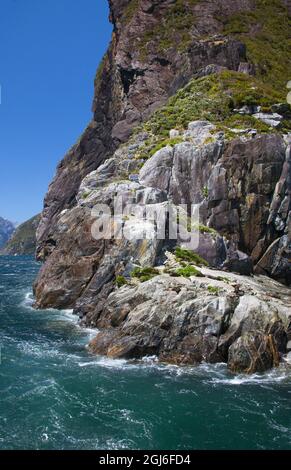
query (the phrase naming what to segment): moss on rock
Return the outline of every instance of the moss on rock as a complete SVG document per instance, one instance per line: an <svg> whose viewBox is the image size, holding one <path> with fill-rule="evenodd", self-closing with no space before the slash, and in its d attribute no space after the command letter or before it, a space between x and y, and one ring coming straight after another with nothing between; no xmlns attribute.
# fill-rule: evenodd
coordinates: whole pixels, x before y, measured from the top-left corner
<svg viewBox="0 0 291 470"><path fill-rule="evenodd" d="M137 267L132 271L131 276L134 278L136 278L140 280L140 282L145 282L160 274L159 270L156 269L152 267Z"/></svg>
<svg viewBox="0 0 291 470"><path fill-rule="evenodd" d="M178 261L182 261L191 262L199 266L209 266L208 262L196 253L190 250L185 249L180 247L177 247L175 251L175 256Z"/></svg>
<svg viewBox="0 0 291 470"><path fill-rule="evenodd" d="M194 277L203 277L203 274L196 268L194 266L188 265L189 266L182 267L177 269L173 272L170 274L174 277L184 277L188 278L193 276Z"/></svg>
<svg viewBox="0 0 291 470"><path fill-rule="evenodd" d="M247 46L247 57L255 66L257 76L264 82L269 84L280 93L280 99L285 101L286 95L286 85L291 76L291 19L287 8L281 0L257 0L253 11L240 13L227 18L220 18L224 23L224 35L232 35L241 40Z"/></svg>

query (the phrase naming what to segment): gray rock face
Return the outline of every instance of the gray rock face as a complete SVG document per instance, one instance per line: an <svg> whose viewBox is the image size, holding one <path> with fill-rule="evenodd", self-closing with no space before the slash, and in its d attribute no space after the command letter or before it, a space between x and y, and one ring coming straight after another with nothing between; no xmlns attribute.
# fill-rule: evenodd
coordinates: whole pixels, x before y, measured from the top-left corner
<svg viewBox="0 0 291 470"><path fill-rule="evenodd" d="M96 75L92 120L78 141L70 150L58 166L56 175L50 186L45 198L44 209L37 234L38 242L38 258L43 261L51 251L51 237L53 236L59 214L65 209L72 208L76 203L76 197L82 180L91 172L97 169L114 151L121 142L127 141L134 126L145 120L197 72L210 65L214 66L212 73L216 71L215 67L225 67L237 71L241 63L246 61L246 50L244 45L235 39L219 36L223 29L223 22L218 20L222 6L222 0L201 0L198 5L186 2L184 16L186 20L190 15L197 17L195 31L189 30L190 38L189 47L178 51L175 45L180 41L179 32L171 31L171 39L173 46L166 51L160 51L158 41L147 39L149 32L156 31L165 17L175 6L173 1L136 2L135 5L128 0L109 0L110 18L113 25L113 31L111 44ZM252 9L254 5L254 0L223 0L224 15L232 15L236 12ZM206 41L199 39L208 37L214 38Z"/></svg>
<svg viewBox="0 0 291 470"><path fill-rule="evenodd" d="M204 121L198 121L189 124L189 129L184 135L189 141L164 148L159 151L145 163L140 172L140 181L142 185L156 187L162 190L168 191L170 199L176 204L196 204L203 201L203 189L207 187L208 179L213 167L217 162L222 153L224 144L223 140L217 138L214 143L203 145L207 138L214 136L209 132L215 128L211 123L206 124Z"/></svg>
<svg viewBox="0 0 291 470"><path fill-rule="evenodd" d="M247 139L238 138L228 143L218 136L209 144L186 142L162 149L146 162L140 172L140 182L146 186L151 186L168 191L169 197L176 204L201 204L202 223L211 226L230 241L232 254L224 266L244 274L251 273L255 264L256 272L268 274L285 283L290 284L290 180L290 147L279 135L271 134ZM200 129L199 122L195 128ZM240 251L249 255L240 254Z"/></svg>
<svg viewBox="0 0 291 470"><path fill-rule="evenodd" d="M277 364L290 338L290 290L263 275L271 276L282 283L290 284L290 137L282 136L283 122L289 111L281 104L271 108L271 116L266 117L259 105L248 104L234 112L230 118L245 119L257 128L235 129L216 118L217 128L201 114L201 120L187 122L182 109L177 122L171 121L176 109L167 108L170 125L161 135L165 146L151 147L153 127L146 125L127 142L133 127L145 120L192 77L202 77L224 70L239 70L246 74L254 73L255 67L246 62L246 48L242 43L222 34L224 25L219 17L252 10L256 5L253 0L180 2L170 0L137 2L110 0L111 17L114 27L112 43L96 78L92 121L79 141L60 164L46 199L38 234L38 257L45 261L34 287L37 307L73 308L85 324L100 330L90 349L95 353L128 358L156 354L161 360L174 363L227 362L231 370L242 372L262 371ZM172 253L176 244L183 245L181 235L172 240L157 238L158 222L144 219L142 212L146 205L159 214L168 203L187 206L182 216L192 229L201 231L195 261L178 259ZM189 37L183 50L176 47L181 42L181 28L167 28L168 47L162 48L161 28L177 9L180 19L195 18L195 28L188 27ZM131 237L100 239L93 236L92 229L101 230L108 218L92 211L96 204L106 204L112 211L117 199L120 207L105 228L110 233L124 229ZM200 208L200 222L194 228L189 221L191 204ZM255 116L271 125L278 121L278 129L259 134L262 124L256 125ZM196 91L193 106L200 98L210 100L207 93ZM212 268L201 268L198 253ZM160 129L163 115L158 116L154 124ZM146 274L134 277L137 267ZM129 213L121 215L121 208L130 207ZM140 211L133 214L132 205ZM239 80L248 79L239 73ZM160 148L154 155L151 148Z"/></svg>
<svg viewBox="0 0 291 470"><path fill-rule="evenodd" d="M127 158L131 151L127 146L117 150L113 158L108 160L83 180L77 198L78 206L60 215L54 234L51 238L51 255L40 273L36 286L37 305L65 307L83 304L83 294L91 284L92 280L99 279L101 291L108 282L113 282L114 278L122 269L114 269L122 258L125 267L133 258L142 265L152 265L161 255L163 244L160 240L152 244L139 242L125 243L92 239L91 228L94 221L90 210L97 204L107 204L112 208L116 197L122 199L123 208L126 204L149 205L157 207L167 201L177 204L199 204L202 226L199 246L196 251L213 266L243 274L252 274L254 264L256 272L264 272L264 266L277 265L272 274L280 280L287 282L290 276L290 264L285 254L290 240L288 234L279 237L287 229L289 202L282 205L283 200L288 199L288 162L290 151L281 136L275 134L246 139L239 138L227 143L220 134L213 138L213 142L204 144L200 139L201 130L214 127L198 122L190 125L193 137L188 141L161 149L146 162L140 171L138 182L127 180L129 172L136 172L139 161ZM147 229L142 222L134 218L126 221L127 228L138 237L143 238L139 231ZM107 256L112 259L111 268L104 268L103 263ZM194 128L198 133L199 146L195 139ZM90 304L98 301L92 293ZM85 316L88 312L86 306L82 311ZM137 145L143 145L143 140L137 140ZM76 265L80 270L80 274L76 275ZM278 228L278 212L281 223Z"/></svg>
<svg viewBox="0 0 291 470"><path fill-rule="evenodd" d="M221 272L203 268L203 278L173 278L167 275L161 275L147 282L114 290L104 302L101 310L97 308L90 318L91 323L101 330L89 346L95 354L104 354L114 358L142 357L149 354L156 354L163 361L180 364L194 364L202 361L213 362L228 362L230 369L236 372L264 371L277 364L281 353L285 353L287 341L286 329L290 321L290 291L276 283L263 277L252 279L228 273L225 279L220 278ZM271 295L282 295L282 300L278 300Z"/></svg>
<svg viewBox="0 0 291 470"><path fill-rule="evenodd" d="M155 154L152 158L147 161L143 167L140 172L140 183L146 186L151 187L155 187L161 190L169 192L171 174L172 176L172 170L174 154L174 148L169 146L162 149Z"/></svg>

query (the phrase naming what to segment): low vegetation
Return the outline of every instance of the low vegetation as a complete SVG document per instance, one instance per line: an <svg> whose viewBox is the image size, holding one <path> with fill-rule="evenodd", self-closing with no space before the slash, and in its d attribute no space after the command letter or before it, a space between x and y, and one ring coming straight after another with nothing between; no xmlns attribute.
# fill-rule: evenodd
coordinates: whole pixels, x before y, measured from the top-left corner
<svg viewBox="0 0 291 470"><path fill-rule="evenodd" d="M177 247L175 251L175 256L178 262L179 261L185 261L189 263L192 263L198 266L209 266L208 262L196 253L192 251L179 247Z"/></svg>
<svg viewBox="0 0 291 470"><path fill-rule="evenodd" d="M173 272L171 274L172 276L177 277L184 277L189 278L193 276L196 277L203 277L203 275L198 269L191 265L189 265L177 269Z"/></svg>
<svg viewBox="0 0 291 470"><path fill-rule="evenodd" d="M212 235L217 235L217 231L214 229L210 227L206 226L202 224L201 224L196 227L195 225L194 228L195 230L195 227L198 231L205 234L205 233L214 234Z"/></svg>
<svg viewBox="0 0 291 470"><path fill-rule="evenodd" d="M230 17L225 16L219 19L224 23L224 34L233 36L239 39L246 44L248 60L254 64L256 69L256 75L265 83L272 86L280 95L280 100L285 102L286 94L286 85L291 76L291 19L287 9L281 0L256 0L256 8L248 12L243 12Z"/></svg>
<svg viewBox="0 0 291 470"><path fill-rule="evenodd" d="M212 286L208 286L207 291L208 289L209 293L216 295L218 295L220 291L220 288L218 287Z"/></svg>
<svg viewBox="0 0 291 470"><path fill-rule="evenodd" d="M140 52L141 59L145 59L147 55L147 49L149 44L156 48L156 51L160 53L164 53L172 47L178 48L178 51L183 52L191 45L192 39L191 30L195 24L195 15L192 7L201 0L176 0L172 7L167 10L165 14L153 28L143 34L141 43Z"/></svg>
<svg viewBox="0 0 291 470"><path fill-rule="evenodd" d="M145 160L149 158L158 150L168 145L174 145L181 142L183 138L169 139L169 130L174 129L182 131L186 129L190 121L206 120L216 125L216 131L223 131L228 139L237 137L237 130L255 129L259 133L278 132L266 124L252 116L239 114L236 110L245 105L257 105L269 110L273 104L282 102L282 93L257 78L244 74L232 71L224 71L207 77L191 80L186 86L169 99L166 105L154 113L148 121L136 129L136 133L145 132L149 135L143 147L137 151L135 157ZM206 187L204 196L208 197L208 191ZM285 127L291 123L285 123Z"/></svg>
<svg viewBox="0 0 291 470"><path fill-rule="evenodd" d="M160 274L159 270L156 269L152 267L137 267L132 271L131 275L134 279L135 278L139 279L140 282L145 282L151 279Z"/></svg>
<svg viewBox="0 0 291 470"><path fill-rule="evenodd" d="M128 281L127 280L124 276L120 275L116 277L116 282L115 280L117 287L119 287L120 288L124 286L124 285L128 285Z"/></svg>

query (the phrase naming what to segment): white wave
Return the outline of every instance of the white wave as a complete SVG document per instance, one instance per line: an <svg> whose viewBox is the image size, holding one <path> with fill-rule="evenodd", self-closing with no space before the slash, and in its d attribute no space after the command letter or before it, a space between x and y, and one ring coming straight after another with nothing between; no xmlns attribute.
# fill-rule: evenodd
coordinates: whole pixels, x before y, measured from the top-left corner
<svg viewBox="0 0 291 470"><path fill-rule="evenodd" d="M286 381L291 381L291 371L282 364L279 368L273 369L271 371L259 374L245 375L247 374L241 374L228 377L213 377L211 380L212 383L217 384L221 384L233 386L240 385L258 384L259 385L280 383Z"/></svg>
<svg viewBox="0 0 291 470"><path fill-rule="evenodd" d="M290 352L285 356L283 357L283 361L287 364L291 365L291 352Z"/></svg>
<svg viewBox="0 0 291 470"><path fill-rule="evenodd" d="M57 314L60 318L65 318L70 320L74 323L78 318L77 316L73 314L73 309L64 309L60 310L53 308L51 308L40 310L35 309L33 306L35 299L32 291L30 291L25 293L24 298L20 305L23 307L27 308L30 310L35 310L36 313L41 312L41 313L45 312Z"/></svg>
<svg viewBox="0 0 291 470"><path fill-rule="evenodd" d="M24 299L21 301L20 306L28 310L34 310L33 305L34 301L33 294L32 292L28 292L24 294Z"/></svg>
<svg viewBox="0 0 291 470"><path fill-rule="evenodd" d="M222 384L232 386L237 386L245 384L264 384L279 383L287 380L291 380L291 370L290 365L291 361L291 357L287 356L284 358L285 362L280 367L263 374L245 375L247 374L231 375L225 363L213 364L203 363L197 366L180 366L162 363L158 360L157 356L146 356L139 360L113 359L99 356L85 361L81 361L79 356L77 363L80 367L102 367L110 369L138 369L152 368L167 373L170 377L191 376L198 378L208 383L216 385ZM41 310L41 316L45 312L54 313L54 320L67 321L72 323L84 333L83 339L79 342L86 347L87 343L97 335L99 329L87 328L79 324L79 320L78 316L74 314L72 309L58 310L54 309ZM40 350L34 346L31 346L27 343L24 347L29 354L42 355L57 356L61 354L58 349L47 351L42 348ZM30 310L34 310L33 306L34 300L33 294L30 290L25 295L21 305Z"/></svg>
<svg viewBox="0 0 291 470"><path fill-rule="evenodd" d="M53 310L49 313L55 313L57 317L57 319L64 321L67 321L76 325L77 327L79 319L78 316L74 314L72 309L65 309L63 310Z"/></svg>
<svg viewBox="0 0 291 470"><path fill-rule="evenodd" d="M113 359L105 357L100 357L100 356L95 359L93 359L90 361L83 362L79 362L78 365L81 367L86 367L99 366L112 369L113 368L119 369L123 369L127 366L129 365L128 361L124 359Z"/></svg>
<svg viewBox="0 0 291 470"><path fill-rule="evenodd" d="M155 355L151 356L146 356L142 358L142 362L146 364L151 364L149 365L157 364L158 362L158 357Z"/></svg>
<svg viewBox="0 0 291 470"><path fill-rule="evenodd" d="M61 354L58 348L53 348L49 345L45 344L41 344L35 343L32 341L23 341L17 345L18 350L19 350L26 355L35 357L40 358L48 357L52 358L56 357L57 358L61 356Z"/></svg>

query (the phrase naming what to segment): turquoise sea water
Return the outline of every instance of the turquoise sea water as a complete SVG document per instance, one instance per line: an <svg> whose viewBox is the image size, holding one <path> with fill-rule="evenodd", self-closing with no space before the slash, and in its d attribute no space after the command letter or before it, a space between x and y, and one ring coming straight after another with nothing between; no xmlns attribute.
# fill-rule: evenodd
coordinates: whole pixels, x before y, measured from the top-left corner
<svg viewBox="0 0 291 470"><path fill-rule="evenodd" d="M86 351L86 345L95 332L79 328L72 312L36 311L32 309L31 285L40 266L29 257L0 257L0 336L1 354L0 377L0 449L232 449L291 449L291 369L286 366L267 374L249 377L229 375L224 365L209 366L203 365L196 368L182 368L159 365L153 358L147 358L142 362L115 361L100 357L93 357Z"/></svg>

